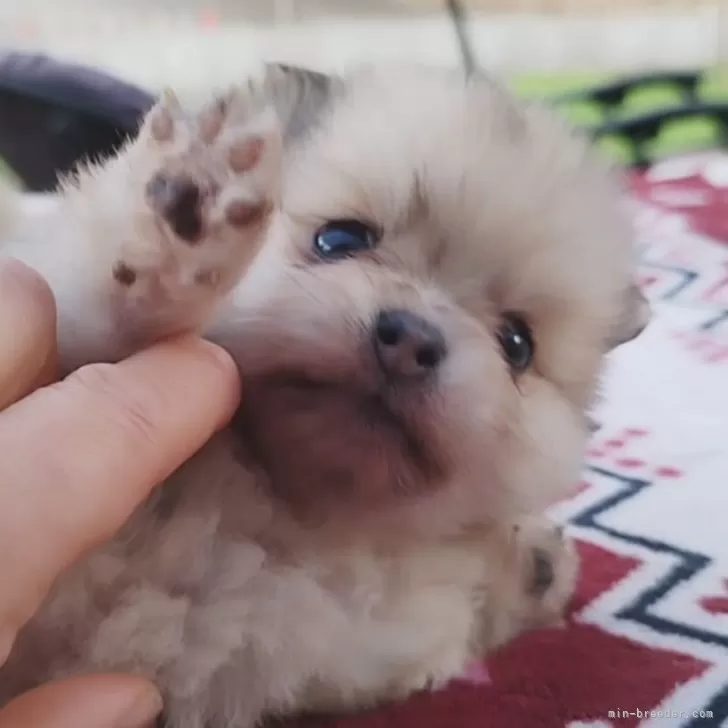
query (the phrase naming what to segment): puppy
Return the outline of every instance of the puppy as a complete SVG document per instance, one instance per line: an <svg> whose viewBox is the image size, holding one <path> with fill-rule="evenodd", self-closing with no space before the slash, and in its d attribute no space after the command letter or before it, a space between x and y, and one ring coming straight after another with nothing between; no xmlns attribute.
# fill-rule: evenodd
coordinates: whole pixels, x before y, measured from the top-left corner
<svg viewBox="0 0 728 728"><path fill-rule="evenodd" d="M90 361L113 361L161 335L199 329L233 354L247 386L236 418L147 502L112 543L91 554L62 579L36 618L20 636L0 677L3 700L52 677L96 670L132 671L152 677L165 693L167 724L173 728L252 727L267 715L359 709L444 684L477 658L525 629L557 621L574 585L578 562L570 542L540 515L577 481L603 357L645 327L646 309L633 284L629 229L619 213L619 188L579 139L542 108L520 105L489 79L430 69L369 69L334 78L298 69L277 67L195 112L168 95L151 111L137 137L111 161L83 170L63 188L48 214L14 224L9 251L43 272L58 298L60 347L68 371Z"/></svg>

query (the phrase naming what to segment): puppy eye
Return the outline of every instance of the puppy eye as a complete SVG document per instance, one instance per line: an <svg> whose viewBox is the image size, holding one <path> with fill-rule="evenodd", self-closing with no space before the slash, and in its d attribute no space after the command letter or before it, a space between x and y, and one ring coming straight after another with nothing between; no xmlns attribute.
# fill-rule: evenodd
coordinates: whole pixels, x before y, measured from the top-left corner
<svg viewBox="0 0 728 728"><path fill-rule="evenodd" d="M532 362L534 351L534 344L531 329L521 316L514 314L506 314L503 319L497 335L505 358L514 372L520 373L527 369Z"/></svg>
<svg viewBox="0 0 728 728"><path fill-rule="evenodd" d="M373 249L379 241L379 235L372 227L360 221L352 219L330 221L317 231L314 238L314 246L318 255L327 260L336 260L348 257Z"/></svg>

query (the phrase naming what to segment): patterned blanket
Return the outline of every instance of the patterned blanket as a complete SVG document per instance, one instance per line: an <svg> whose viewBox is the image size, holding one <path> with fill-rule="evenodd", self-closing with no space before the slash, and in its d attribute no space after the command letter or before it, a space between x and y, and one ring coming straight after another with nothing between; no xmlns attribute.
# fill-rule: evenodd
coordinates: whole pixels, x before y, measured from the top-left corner
<svg viewBox="0 0 728 728"><path fill-rule="evenodd" d="M568 523L583 555L582 577L565 627L526 634L442 692L419 695L401 706L344 720L316 719L300 724L309 728L608 728L620 726L702 728L728 726L728 156L712 153L667 161L634 178L632 199L642 287L654 305L655 319L642 337L614 354L605 377L604 396L583 479L575 495L555 508L555 517Z"/></svg>

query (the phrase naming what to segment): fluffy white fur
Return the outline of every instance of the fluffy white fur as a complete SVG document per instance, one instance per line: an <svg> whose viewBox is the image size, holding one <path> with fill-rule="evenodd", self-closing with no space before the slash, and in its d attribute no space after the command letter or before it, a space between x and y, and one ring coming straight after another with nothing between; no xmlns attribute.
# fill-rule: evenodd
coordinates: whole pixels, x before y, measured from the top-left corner
<svg viewBox="0 0 728 728"><path fill-rule="evenodd" d="M42 215L4 215L10 253L34 265L49 280L58 300L60 348L68 370L92 361L112 361L150 340L174 331L203 328L234 355L246 383L246 396L236 419L144 505L114 542L92 554L63 579L19 641L0 677L2 699L54 676L97 669L133 670L153 677L164 690L170 727L251 726L263 716L311 710L351 710L442 684L460 673L470 660L527 628L556 621L573 588L577 560L569 543L539 515L577 482L587 430L586 411L594 397L603 356L644 326L644 307L633 294L631 248L614 181L563 124L538 107L523 107L487 78L464 79L454 72L415 68L364 70L336 80L294 69L277 69L192 114L169 96L152 111L139 136L112 161L81 171ZM383 380L371 348L371 328L378 311L394 308L415 312L444 334L448 354L432 376L393 387ZM322 262L312 243L320 226L335 219L360 219L382 232L377 249L333 263ZM158 188L149 185L161 169L168 179L193 179L200 190L201 231L194 241L180 239ZM534 361L519 374L506 363L497 336L504 314L517 313L529 323L535 343ZM241 200L252 215L233 214ZM250 152L247 166L231 161Z"/></svg>

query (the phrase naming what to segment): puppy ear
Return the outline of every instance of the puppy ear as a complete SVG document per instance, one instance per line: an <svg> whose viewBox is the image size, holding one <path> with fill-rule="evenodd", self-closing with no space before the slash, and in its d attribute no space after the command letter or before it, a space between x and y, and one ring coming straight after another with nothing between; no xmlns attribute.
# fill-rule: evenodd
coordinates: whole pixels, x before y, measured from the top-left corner
<svg viewBox="0 0 728 728"><path fill-rule="evenodd" d="M267 64L265 68L265 84L268 95L272 100L283 123L285 135L290 138L298 137L320 121L321 117L330 106L335 96L343 90L343 81L339 78L305 68L283 64Z"/></svg>
<svg viewBox="0 0 728 728"><path fill-rule="evenodd" d="M650 306L637 285L632 283L624 294L622 313L609 340L609 348L613 349L636 338L647 326L651 317Z"/></svg>

